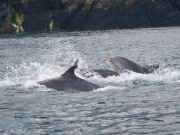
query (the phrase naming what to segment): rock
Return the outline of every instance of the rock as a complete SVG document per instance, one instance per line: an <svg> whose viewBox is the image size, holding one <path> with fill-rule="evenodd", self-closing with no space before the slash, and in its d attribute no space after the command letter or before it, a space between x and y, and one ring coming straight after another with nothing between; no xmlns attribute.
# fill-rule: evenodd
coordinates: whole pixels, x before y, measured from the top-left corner
<svg viewBox="0 0 180 135"><path fill-rule="evenodd" d="M180 26L180 2L177 0L168 0L164 1L160 0L22 0L2 0L0 3L0 33L10 33L14 32L13 25L17 26L19 32L23 31L28 32L38 32L61 31L68 31L91 30L97 30L120 29L139 28L176 26Z"/></svg>

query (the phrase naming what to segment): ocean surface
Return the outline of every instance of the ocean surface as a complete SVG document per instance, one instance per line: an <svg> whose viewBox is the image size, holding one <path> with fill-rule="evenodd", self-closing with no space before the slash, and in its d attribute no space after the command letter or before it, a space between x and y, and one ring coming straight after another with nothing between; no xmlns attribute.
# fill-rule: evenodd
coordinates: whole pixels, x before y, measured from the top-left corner
<svg viewBox="0 0 180 135"><path fill-rule="evenodd" d="M164 28L103 31L72 32L54 33L4 35L0 35L0 135L69 135L111 135L119 134L130 135L138 135L142 134L155 135L175 135L180 134L180 27ZM97 68L110 69L103 61L107 58L114 56L121 56L129 59L141 65L146 65L159 64L160 68L153 74L141 74L132 72L124 73L119 76L114 76L106 78L96 75L91 78L85 78L79 74L79 69L93 69ZM46 79L59 76L67 70L78 59L79 61L78 69L76 69L76 75L85 80L92 82L101 86L102 88L88 92L70 93L72 92L61 92L38 85L37 82Z"/></svg>

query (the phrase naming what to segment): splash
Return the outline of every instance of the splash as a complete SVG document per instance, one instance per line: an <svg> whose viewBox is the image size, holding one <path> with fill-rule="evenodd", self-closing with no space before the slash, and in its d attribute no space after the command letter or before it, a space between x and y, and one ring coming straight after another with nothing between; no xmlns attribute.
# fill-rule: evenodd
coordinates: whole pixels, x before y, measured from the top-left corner
<svg viewBox="0 0 180 135"><path fill-rule="evenodd" d="M145 84L162 83L175 83L180 81L180 71L176 69L170 68L163 68L165 69L160 69L155 72L156 73L148 74L142 74L133 72L129 71L131 72L122 73L121 75L117 76L112 76L105 78L104 78L97 74L93 74L93 77L89 79L86 80L88 80L93 82L97 82L106 86L108 83L108 85L112 85L119 86L123 84ZM83 78L85 79L87 78Z"/></svg>
<svg viewBox="0 0 180 135"><path fill-rule="evenodd" d="M69 66L60 66L55 63L51 63L47 62L43 63L37 62L31 62L23 61L19 66L15 65L15 66L11 65L11 64L7 66L7 70L4 77L0 81L0 86L8 86L21 84L24 87L29 89L33 89L46 91L51 90L38 85L37 82L43 80L59 76L66 71ZM143 84L164 83L173 83L180 82L180 72L178 69L168 68L162 68L158 70L153 74L141 74L133 72L130 72L124 73L119 76L113 76L106 78L101 77L100 75L96 74L91 78L85 78L80 75L77 69L76 71L76 75L81 78L83 79L99 85L103 87L94 91L96 92L101 91L106 91L114 89L120 89L125 88L127 84L130 85ZM86 63L83 59L83 61L80 60L80 64ZM73 63L71 60L69 63ZM82 59L80 56L78 57ZM35 89L38 88L40 89Z"/></svg>
<svg viewBox="0 0 180 135"><path fill-rule="evenodd" d="M132 72L131 71L129 75L127 74L123 74L122 77L122 81L128 81L134 83L143 83L141 84L147 83L145 84L150 83L150 84L153 83L172 83L176 82L180 80L180 71L176 69L168 68L163 68L165 69L161 69L157 70L154 74L141 74Z"/></svg>
<svg viewBox="0 0 180 135"><path fill-rule="evenodd" d="M51 40L46 42L50 43L46 46L48 47L47 54L44 55L44 51L41 50L32 57L29 59L22 58L15 63L13 63L7 62L7 65L4 73L2 78L0 78L0 86L8 86L12 85L21 84L27 87L35 86L37 83L39 81L59 76L70 66L74 63L74 61L78 59L80 61L79 66L83 65L87 66L87 65L79 53L79 52L73 50L73 44L68 40L60 38L56 38L53 42ZM43 54L40 58L38 53ZM53 48L53 52L52 50L48 51L51 48ZM42 45L40 43L40 45L38 47Z"/></svg>
<svg viewBox="0 0 180 135"><path fill-rule="evenodd" d="M46 79L50 77L53 77L58 75L58 72L56 71L61 71L62 69L62 68L57 66L46 64L42 64L37 62L33 62L27 63L29 62L23 62L23 63L18 66L19 65L14 66L10 64L10 65L7 66L7 71L6 71L4 79L3 78L0 82L1 85L8 85L25 84L34 83L42 79Z"/></svg>

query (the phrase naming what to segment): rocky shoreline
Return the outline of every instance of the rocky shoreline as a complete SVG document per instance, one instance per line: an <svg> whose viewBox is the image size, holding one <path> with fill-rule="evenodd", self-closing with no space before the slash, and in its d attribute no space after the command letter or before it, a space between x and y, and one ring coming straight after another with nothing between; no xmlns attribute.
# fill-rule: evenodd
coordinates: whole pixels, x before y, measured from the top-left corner
<svg viewBox="0 0 180 135"><path fill-rule="evenodd" d="M159 27L180 26L180 0L0 0L0 34L10 33L25 32L31 32L70 31L93 30L102 30L119 29L140 28Z"/></svg>

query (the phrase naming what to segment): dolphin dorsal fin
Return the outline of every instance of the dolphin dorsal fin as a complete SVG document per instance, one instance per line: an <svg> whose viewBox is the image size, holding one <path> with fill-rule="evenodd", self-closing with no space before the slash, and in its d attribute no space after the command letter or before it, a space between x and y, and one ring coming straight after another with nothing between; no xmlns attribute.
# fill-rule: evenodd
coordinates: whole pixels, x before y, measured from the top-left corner
<svg viewBox="0 0 180 135"><path fill-rule="evenodd" d="M75 73L74 75L74 70L77 68L78 60L76 60L73 66L70 67L66 72L61 75L61 76L66 77L76 77Z"/></svg>

